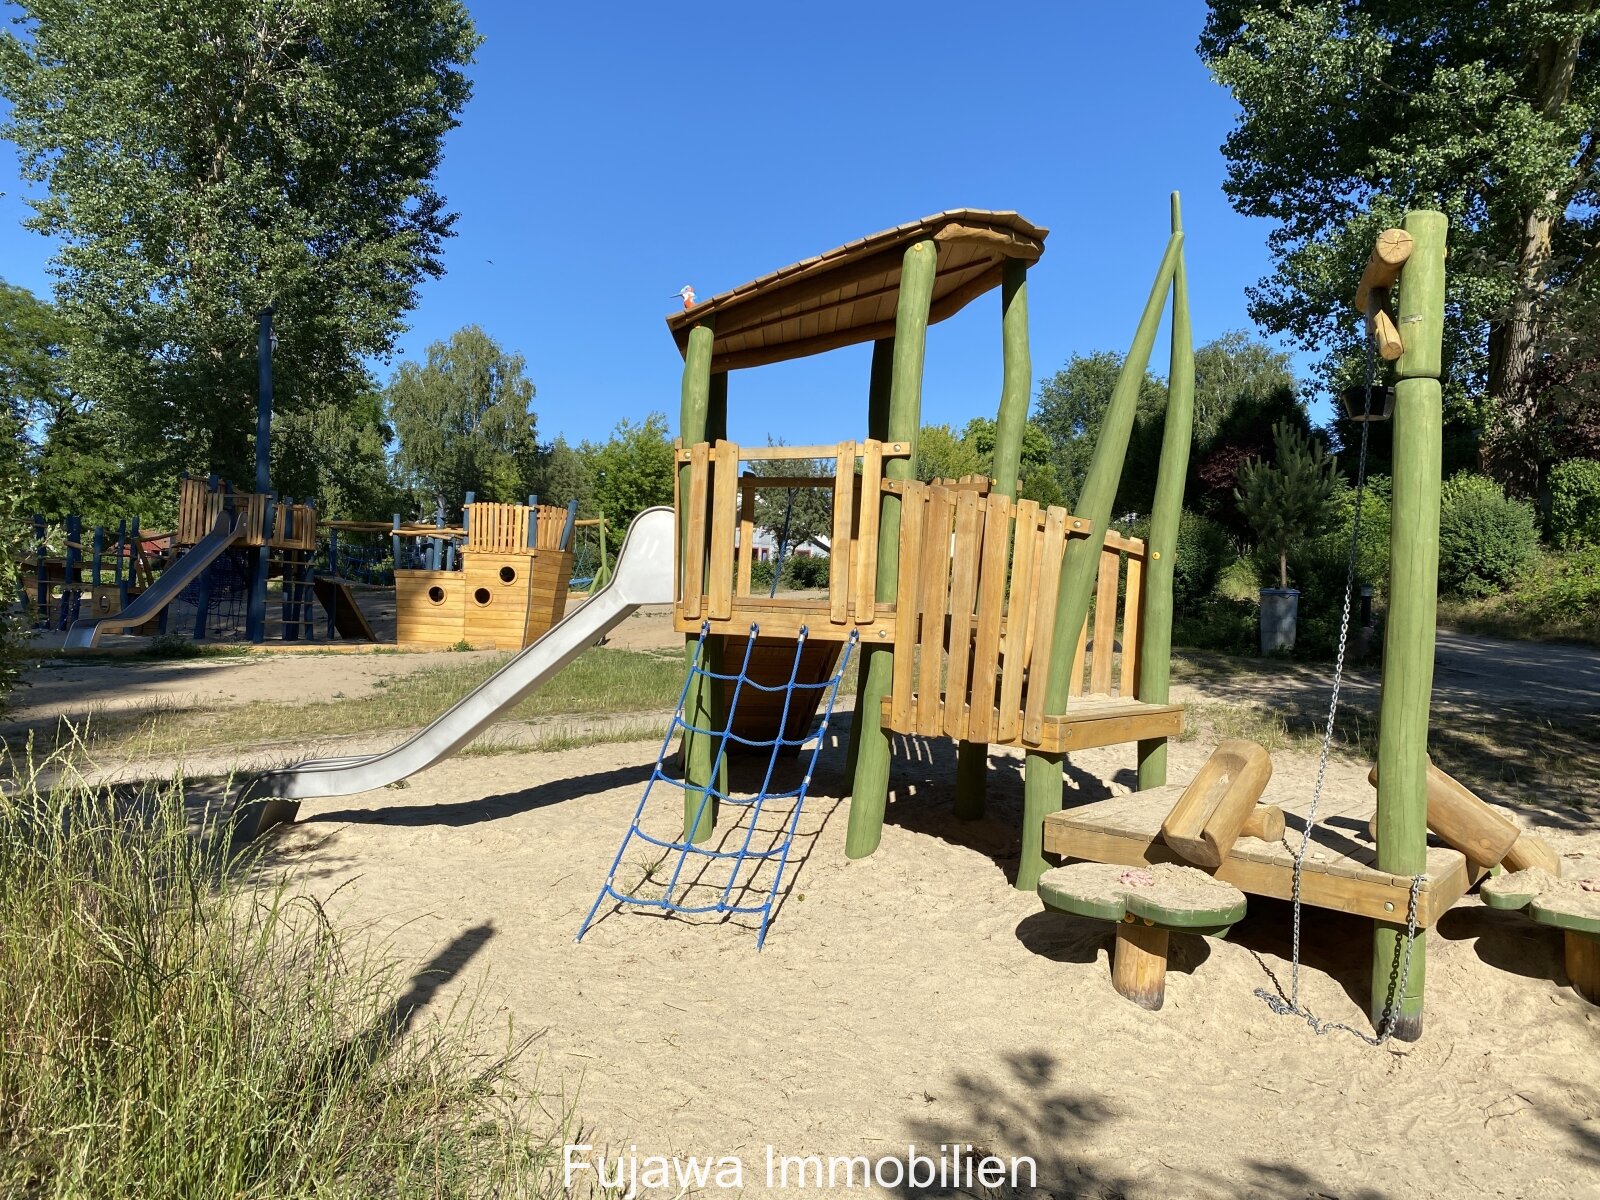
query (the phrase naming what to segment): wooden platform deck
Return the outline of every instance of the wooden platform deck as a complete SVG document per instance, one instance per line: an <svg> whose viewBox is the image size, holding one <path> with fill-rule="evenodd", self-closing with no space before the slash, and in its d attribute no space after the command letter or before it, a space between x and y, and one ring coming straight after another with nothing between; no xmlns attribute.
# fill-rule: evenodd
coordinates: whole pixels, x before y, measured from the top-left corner
<svg viewBox="0 0 1600 1200"><path fill-rule="evenodd" d="M1306 904L1403 924L1407 912L1410 878L1377 870L1375 849L1366 827L1375 810L1375 796L1345 797L1325 793L1319 811L1319 822L1303 867L1301 897ZM1045 820L1044 850L1067 858L1130 865L1184 861L1158 838L1161 824L1183 790L1180 784L1115 797L1049 815ZM1281 798L1289 828L1280 843L1241 836L1214 876L1251 894L1291 899L1294 857L1299 848L1310 796L1301 799ZM1429 845L1426 878L1419 898L1418 923L1429 928L1485 873L1452 848Z"/></svg>
<svg viewBox="0 0 1600 1200"><path fill-rule="evenodd" d="M1071 698L1066 714L1042 717L1037 736L1028 737L1020 723L1013 725L1010 739L1003 738L1004 726L999 708L991 708L991 744L1008 744L1051 753L1059 753L1181 735L1184 727L1185 712L1183 704L1153 704L1118 695L1082 695ZM882 722L885 728L908 734L959 737L972 726L970 703L962 706L960 727L945 724L956 716L955 706L942 696L940 705L919 708L913 693L910 718L898 723L893 710L897 696L882 701ZM930 717L928 725L919 724L916 719L918 712Z"/></svg>

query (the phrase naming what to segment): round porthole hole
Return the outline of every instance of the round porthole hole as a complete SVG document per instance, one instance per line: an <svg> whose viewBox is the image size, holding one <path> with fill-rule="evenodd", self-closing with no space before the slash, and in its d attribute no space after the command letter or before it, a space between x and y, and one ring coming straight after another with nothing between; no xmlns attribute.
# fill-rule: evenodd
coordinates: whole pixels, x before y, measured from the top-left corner
<svg viewBox="0 0 1600 1200"><path fill-rule="evenodd" d="M514 582L516 578L516 570L507 564L499 569L499 578L503 583L510 584Z"/></svg>
<svg viewBox="0 0 1600 1200"><path fill-rule="evenodd" d="M435 585L428 589L428 599L434 604L442 604L446 597L445 591L441 586Z"/></svg>
<svg viewBox="0 0 1600 1200"><path fill-rule="evenodd" d="M474 599L477 604L481 606L487 606L490 602L492 598L491 593L487 588L479 587L474 592Z"/></svg>

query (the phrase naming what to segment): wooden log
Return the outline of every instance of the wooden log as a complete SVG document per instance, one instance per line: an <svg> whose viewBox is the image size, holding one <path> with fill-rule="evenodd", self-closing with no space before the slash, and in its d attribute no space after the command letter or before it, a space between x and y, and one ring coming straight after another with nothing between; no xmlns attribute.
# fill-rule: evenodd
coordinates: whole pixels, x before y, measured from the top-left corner
<svg viewBox="0 0 1600 1200"><path fill-rule="evenodd" d="M1168 242L1131 345L1099 428L1094 454L1074 509L1093 524L1089 537L1071 540L1062 561L1058 594L1053 614L1040 613L1041 619L1053 623L1050 667L1044 698L1044 712L1055 716L1064 712L1067 705L1074 640L1084 623L1134 420L1138 396L1182 246L1183 234L1174 232ZM1022 845L1015 887L1032 892L1048 864L1043 855L1043 824L1045 816L1062 808L1064 781L1060 754L1034 751L1026 757Z"/></svg>
<svg viewBox="0 0 1600 1200"><path fill-rule="evenodd" d="M1112 955L1112 983L1115 990L1127 999L1150 1011L1160 1011L1164 1002L1164 991L1169 945L1169 931L1129 916L1117 924L1115 944Z"/></svg>
<svg viewBox="0 0 1600 1200"><path fill-rule="evenodd" d="M1142 564L1142 608L1135 635L1124 635L1124 658L1137 662L1136 695L1143 701L1165 704L1169 697L1174 567L1192 437L1194 401L1193 343L1184 258L1180 251L1174 271L1170 378L1165 422L1145 560ZM1167 739L1151 739L1137 744L1138 786L1141 791L1167 782ZM1174 191L1171 200L1172 233L1182 230L1180 196ZM1130 563L1129 593L1133 588L1133 571Z"/></svg>
<svg viewBox="0 0 1600 1200"><path fill-rule="evenodd" d="M1567 975L1576 991L1591 1003L1600 1004L1600 941L1590 935L1569 929L1564 931L1564 964Z"/></svg>
<svg viewBox="0 0 1600 1200"><path fill-rule="evenodd" d="M1379 237L1379 247L1390 246L1405 265L1400 298L1400 323L1407 344L1398 364L1393 437L1390 603L1386 627L1379 723L1378 869L1407 878L1426 870L1427 748L1435 645L1441 475L1442 405L1439 377L1443 323L1445 246L1448 223L1442 212L1412 211L1403 223L1415 246L1401 256L1402 239ZM1394 1036L1408 1042L1421 1037L1426 956L1426 937L1419 932L1410 953L1410 973L1401 995L1390 997L1390 972L1398 954L1404 958L1404 925L1379 921L1375 929L1370 1014L1376 1027L1394 1002ZM1375 274L1368 286L1385 282Z"/></svg>
<svg viewBox="0 0 1600 1200"><path fill-rule="evenodd" d="M1413 235L1405 229L1392 228L1382 231L1377 237L1374 248L1364 269L1354 297L1354 308L1363 315L1369 311L1370 292L1374 289L1390 289L1400 276L1401 270L1413 253L1415 246Z"/></svg>
<svg viewBox="0 0 1600 1200"><path fill-rule="evenodd" d="M1505 870L1513 872L1535 867L1542 869L1553 876L1560 877L1562 864L1559 856L1541 839L1530 833L1522 832L1500 862Z"/></svg>
<svg viewBox="0 0 1600 1200"><path fill-rule="evenodd" d="M1285 836L1286 822L1283 810L1280 806L1259 804L1252 810L1241 831L1240 836L1254 837L1267 841L1279 841Z"/></svg>
<svg viewBox="0 0 1600 1200"><path fill-rule="evenodd" d="M892 369L884 451L886 458L896 442L911 452L905 457L890 459L885 466L886 478L909 481L915 477L915 449L920 420L925 344L939 251L936 241L923 238L905 249L895 318ZM860 727L846 840L848 858L869 856L879 845L887 799L891 746L881 724L881 705L892 689L894 646L874 646L863 643L863 674L853 722ZM877 598L880 604L894 603L898 569L901 498L886 491L881 502L877 567Z"/></svg>
<svg viewBox="0 0 1600 1200"><path fill-rule="evenodd" d="M1464 854L1475 865L1486 870L1502 862L1520 836L1520 830L1508 817L1496 811L1462 784L1430 761L1427 766L1427 827L1448 845ZM1368 780L1374 787L1378 787L1379 769L1376 763L1369 771Z"/></svg>
<svg viewBox="0 0 1600 1200"><path fill-rule="evenodd" d="M1375 342L1379 356L1386 361L1396 361L1404 351L1404 345L1397 328L1387 309L1388 289L1372 289L1369 300L1372 306L1366 314L1368 336Z"/></svg>
<svg viewBox="0 0 1600 1200"><path fill-rule="evenodd" d="M1258 744L1242 740L1228 740L1220 744L1184 791L1162 825L1162 837L1172 849L1197 866L1213 869L1220 866L1244 828L1273 773L1269 754Z"/></svg>

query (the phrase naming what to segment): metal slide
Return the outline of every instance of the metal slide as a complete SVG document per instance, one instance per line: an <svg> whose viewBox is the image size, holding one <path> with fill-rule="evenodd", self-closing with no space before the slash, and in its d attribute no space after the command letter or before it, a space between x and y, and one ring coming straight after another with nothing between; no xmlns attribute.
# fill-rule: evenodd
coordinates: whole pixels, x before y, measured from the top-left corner
<svg viewBox="0 0 1600 1200"><path fill-rule="evenodd" d="M638 514L628 529L610 582L432 723L395 748L369 756L308 760L262 776L249 791L252 798L287 800L350 795L388 785L451 756L643 604L672 602L678 536L672 508L655 507ZM258 823L258 831L292 817L293 807L268 801Z"/></svg>
<svg viewBox="0 0 1600 1200"><path fill-rule="evenodd" d="M210 533L185 553L125 609L108 617L79 619L69 628L64 645L66 650L86 650L94 648L102 634L137 627L161 612L244 531L242 517L224 510L218 513Z"/></svg>

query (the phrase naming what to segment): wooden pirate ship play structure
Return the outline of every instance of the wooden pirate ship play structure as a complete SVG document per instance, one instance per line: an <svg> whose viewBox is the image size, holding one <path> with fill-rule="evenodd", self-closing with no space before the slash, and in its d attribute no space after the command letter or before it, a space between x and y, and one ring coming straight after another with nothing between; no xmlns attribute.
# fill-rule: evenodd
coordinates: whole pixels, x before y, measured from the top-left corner
<svg viewBox="0 0 1600 1200"><path fill-rule="evenodd" d="M445 569L436 561L429 569L395 569L397 639L401 645L452 646L462 642L478 649L522 649L544 634L563 614L573 562L572 545L576 508L472 502L465 506L460 570Z"/></svg>

